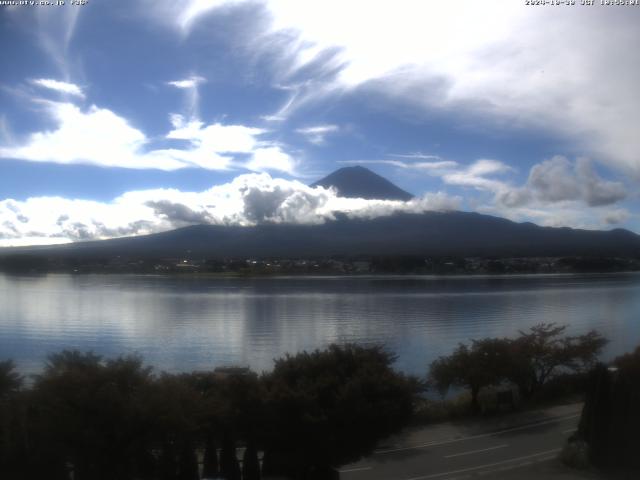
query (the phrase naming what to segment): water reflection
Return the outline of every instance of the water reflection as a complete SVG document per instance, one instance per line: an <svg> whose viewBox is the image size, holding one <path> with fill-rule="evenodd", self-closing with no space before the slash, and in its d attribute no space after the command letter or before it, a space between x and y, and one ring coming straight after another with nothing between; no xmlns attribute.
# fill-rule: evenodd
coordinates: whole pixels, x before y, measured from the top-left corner
<svg viewBox="0 0 640 480"><path fill-rule="evenodd" d="M576 334L596 327L612 341L605 353L609 356L632 349L640 340L640 274L611 275L563 275L495 277L304 277L248 279L112 275L21 277L0 276L0 358L13 357L23 370L38 371L47 353L66 348L90 349L108 356L138 351L149 363L170 371L200 369L222 364L243 364L258 370L271 369L273 359L287 352L323 347L332 342L385 343L399 355L397 367L412 373L423 374L429 362L439 355L448 353L457 343L489 336L508 336L541 321L568 324Z"/></svg>

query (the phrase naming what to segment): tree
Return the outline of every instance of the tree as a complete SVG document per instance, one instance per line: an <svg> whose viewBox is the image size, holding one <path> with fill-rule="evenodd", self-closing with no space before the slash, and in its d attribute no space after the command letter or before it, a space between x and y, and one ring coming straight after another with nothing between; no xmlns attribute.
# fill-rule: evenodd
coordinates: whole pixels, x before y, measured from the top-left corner
<svg viewBox="0 0 640 480"><path fill-rule="evenodd" d="M222 444L220 466L220 472L226 480L241 480L241 471L236 454L236 445L230 433L224 435Z"/></svg>
<svg viewBox="0 0 640 480"><path fill-rule="evenodd" d="M257 450L254 444L252 442L247 445L243 457L242 476L243 480L260 480L260 466L258 458Z"/></svg>
<svg viewBox="0 0 640 480"><path fill-rule="evenodd" d="M638 433L640 429L640 346L632 353L626 354L616 359L613 366L609 368L602 364L598 365L590 372L585 403L579 425L577 438L587 442L590 460L597 466L611 470L623 470L626 474L623 478L637 478L640 471L640 458L638 454ZM632 470L636 475L631 475L627 470Z"/></svg>
<svg viewBox="0 0 640 480"><path fill-rule="evenodd" d="M327 471L334 467L357 459L373 450L379 440L403 427L409 420L419 385L416 380L397 373L390 367L396 358L379 346L365 347L350 344L345 346L331 345L327 350L301 353L294 356L289 355L277 360L273 372L263 378L267 395L267 413L264 466L265 472L282 474L301 479L309 478L313 471Z"/></svg>
<svg viewBox="0 0 640 480"><path fill-rule="evenodd" d="M500 383L506 378L510 352L510 343L509 339L491 338L480 340L473 340L470 347L461 343L451 355L440 357L430 365L430 382L444 395L452 385L467 388L471 391L471 407L474 412L479 411L478 396L481 388Z"/></svg>
<svg viewBox="0 0 640 480"><path fill-rule="evenodd" d="M26 461L22 420L24 411L21 395L19 391L22 385L22 378L15 370L15 364L10 360L0 362L0 478L10 478L17 475L20 460Z"/></svg>
<svg viewBox="0 0 640 480"><path fill-rule="evenodd" d="M567 326L560 326L553 323L542 323L531 327L528 332L520 331L520 336L512 342L509 379L515 383L524 397L529 399L541 387L560 372L586 372L597 362L598 356L607 342L603 336L594 330L579 336L563 336Z"/></svg>
<svg viewBox="0 0 640 480"><path fill-rule="evenodd" d="M0 400L18 391L22 385L23 379L15 370L15 363L11 360L8 360L0 362Z"/></svg>
<svg viewBox="0 0 640 480"><path fill-rule="evenodd" d="M205 444L205 448L203 458L203 465L202 478L207 479L212 478L217 476L219 472L218 460L216 444L214 437L210 432L206 438Z"/></svg>
<svg viewBox="0 0 640 480"><path fill-rule="evenodd" d="M198 461L194 446L191 441L187 440L181 443L182 444L178 458L178 474L177 476L178 480L199 480L198 465Z"/></svg>
<svg viewBox="0 0 640 480"><path fill-rule="evenodd" d="M392 367L395 357L381 348L346 345L279 359L273 372L260 377L250 372L225 377L212 372L157 376L136 357L123 357L108 361L90 352L64 351L49 357L42 374L36 377L31 388L19 390L20 383L11 363L1 363L6 393L0 400L0 478L68 480L71 476L77 480L196 480L198 476L197 453L205 448L203 475L223 475L230 480L242 478L235 445L245 446L244 477L248 480L260 479L258 450L265 451L263 470L306 480L333 478L336 467L371 451L379 439L399 429L408 422L420 384L414 379L395 372ZM216 446L222 446L218 462Z"/></svg>
<svg viewBox="0 0 640 480"><path fill-rule="evenodd" d="M162 478L174 480L190 477L193 472L195 445L199 445L199 423L202 416L203 405L201 395L193 386L190 375L175 375L164 373L155 378L142 401L145 408L144 416L150 420L151 438L151 446L160 451Z"/></svg>
<svg viewBox="0 0 640 480"><path fill-rule="evenodd" d="M33 448L40 453L55 450L55 456L64 462L69 462L77 480L88 479L94 480L131 477L146 478L150 476L150 445L153 426L146 409L146 396L150 383L151 368L144 367L139 357L124 357L104 362L101 357L93 354L74 351L64 351L49 357L44 373L35 379L30 420L36 441Z"/></svg>

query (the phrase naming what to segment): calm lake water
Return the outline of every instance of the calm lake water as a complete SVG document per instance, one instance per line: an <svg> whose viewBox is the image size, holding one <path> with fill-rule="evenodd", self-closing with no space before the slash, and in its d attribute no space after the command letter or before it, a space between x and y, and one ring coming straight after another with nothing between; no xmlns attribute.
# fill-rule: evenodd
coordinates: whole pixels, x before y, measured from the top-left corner
<svg viewBox="0 0 640 480"><path fill-rule="evenodd" d="M70 347L110 356L136 352L157 368L174 372L211 368L222 365L248 365L258 371L272 369L273 359L288 352L324 347L332 342L384 343L398 355L397 367L413 374L424 374L430 361L472 338L515 335L517 331L543 321L569 324L571 333L583 333L595 327L611 340L604 355L608 358L640 345L640 274L603 274L469 277L328 277L230 278L117 275L50 275L38 277L0 276L0 358L13 358L23 372L37 372L48 354Z"/></svg>

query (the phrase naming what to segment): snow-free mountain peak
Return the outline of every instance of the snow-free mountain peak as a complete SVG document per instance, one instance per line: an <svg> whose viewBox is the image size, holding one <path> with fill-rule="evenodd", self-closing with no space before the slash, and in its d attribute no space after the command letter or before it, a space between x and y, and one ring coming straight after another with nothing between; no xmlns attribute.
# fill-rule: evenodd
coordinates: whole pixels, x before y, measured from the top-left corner
<svg viewBox="0 0 640 480"><path fill-rule="evenodd" d="M350 198L357 198L387 200L396 200L407 201L414 197L413 195L403 190L385 178L362 166L342 167L320 180L311 185L312 187L321 186L326 188L333 187L337 190L339 196Z"/></svg>

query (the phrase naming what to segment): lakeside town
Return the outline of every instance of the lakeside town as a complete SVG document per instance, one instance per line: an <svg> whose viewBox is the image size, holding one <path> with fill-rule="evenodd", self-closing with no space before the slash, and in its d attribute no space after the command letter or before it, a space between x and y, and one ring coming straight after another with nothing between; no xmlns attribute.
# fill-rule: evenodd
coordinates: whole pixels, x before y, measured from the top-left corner
<svg viewBox="0 0 640 480"><path fill-rule="evenodd" d="M640 258L618 257L512 257L508 258L480 257L366 256L341 256L310 258L232 258L210 259L194 258L187 253L184 257L152 258L133 258L121 256L106 258L50 257L42 255L25 254L0 257L0 271L8 273L123 273L156 274L193 273L239 275L344 275L390 274L444 275L451 274L522 274L631 272L640 270Z"/></svg>

